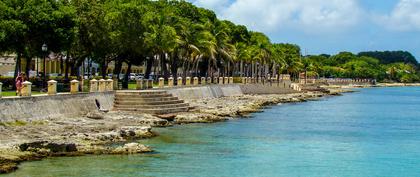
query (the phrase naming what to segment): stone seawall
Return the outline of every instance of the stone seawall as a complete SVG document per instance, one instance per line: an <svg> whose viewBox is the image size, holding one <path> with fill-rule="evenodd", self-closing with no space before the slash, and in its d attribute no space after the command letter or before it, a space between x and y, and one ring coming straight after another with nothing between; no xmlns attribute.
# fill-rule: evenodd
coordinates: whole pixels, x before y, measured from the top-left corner
<svg viewBox="0 0 420 177"><path fill-rule="evenodd" d="M104 93L84 93L71 95L67 94L51 96L37 96L31 97L9 98L0 99L0 122L10 122L18 120L23 121L35 121L49 119L59 117L68 117L79 116L87 114L89 111L97 109L95 99L98 100L103 109L110 109L113 107L114 97L114 92L108 92Z"/></svg>
<svg viewBox="0 0 420 177"><path fill-rule="evenodd" d="M114 100L114 92L106 92L104 93L83 93L71 95L69 94L63 94L52 96L40 96L26 97L6 98L0 99L0 122L12 122L17 120L22 121L38 121L42 120L66 117L73 117L86 115L88 112L98 109L95 103L95 99L99 101L101 108L110 110L113 108ZM179 98L185 100L206 99L235 96L241 96L247 94L275 94L296 93L288 87L284 88L276 85L270 86L271 85L252 84L244 85L238 84L222 85L218 85L210 85L193 87L171 88L163 89Z"/></svg>
<svg viewBox="0 0 420 177"><path fill-rule="evenodd" d="M279 87L276 85L269 86L271 85L252 84L246 85L232 84L230 85L210 85L194 87L184 88L175 88L167 89L168 92L179 98L184 100L201 99L218 98L222 97L237 96L241 96L247 94L275 94L296 93L287 86L283 87Z"/></svg>

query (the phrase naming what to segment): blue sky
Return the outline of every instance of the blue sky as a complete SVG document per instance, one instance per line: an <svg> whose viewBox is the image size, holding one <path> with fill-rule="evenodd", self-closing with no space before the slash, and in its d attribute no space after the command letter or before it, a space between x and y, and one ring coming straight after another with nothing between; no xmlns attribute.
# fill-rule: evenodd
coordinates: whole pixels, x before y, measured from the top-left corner
<svg viewBox="0 0 420 177"><path fill-rule="evenodd" d="M273 42L284 43L294 43L300 45L304 54L319 54L324 53L335 54L341 51L348 51L356 53L369 50L405 50L413 53L418 60L420 60L420 0L189 0L199 6L214 10L219 18L229 20L239 24L246 25L249 29L266 33Z"/></svg>

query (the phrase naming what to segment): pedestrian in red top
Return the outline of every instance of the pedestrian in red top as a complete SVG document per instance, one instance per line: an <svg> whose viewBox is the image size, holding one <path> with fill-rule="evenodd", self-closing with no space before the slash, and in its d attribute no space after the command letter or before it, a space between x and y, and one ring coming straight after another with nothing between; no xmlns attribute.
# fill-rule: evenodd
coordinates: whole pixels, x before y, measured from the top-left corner
<svg viewBox="0 0 420 177"><path fill-rule="evenodd" d="M23 80L22 75L20 72L15 81L16 89L16 96L20 96L22 95L21 92Z"/></svg>

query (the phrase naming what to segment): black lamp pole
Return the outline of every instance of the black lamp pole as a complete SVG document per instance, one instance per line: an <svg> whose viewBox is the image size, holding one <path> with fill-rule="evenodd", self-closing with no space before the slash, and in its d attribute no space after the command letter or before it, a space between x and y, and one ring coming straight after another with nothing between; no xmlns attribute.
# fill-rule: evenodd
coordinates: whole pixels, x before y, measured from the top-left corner
<svg viewBox="0 0 420 177"><path fill-rule="evenodd" d="M43 86L45 89L46 83L46 57L48 49L47 45L44 43L42 46L42 50L44 55L43 62Z"/></svg>

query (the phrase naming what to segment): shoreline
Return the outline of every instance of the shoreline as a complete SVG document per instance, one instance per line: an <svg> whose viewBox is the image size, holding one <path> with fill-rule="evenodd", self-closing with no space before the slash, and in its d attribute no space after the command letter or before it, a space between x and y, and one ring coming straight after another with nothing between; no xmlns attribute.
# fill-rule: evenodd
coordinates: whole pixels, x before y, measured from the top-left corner
<svg viewBox="0 0 420 177"><path fill-rule="evenodd" d="M334 85L322 86L323 88L332 89L349 89L360 88L364 88L387 87L420 87L420 83L378 83L375 85L356 85L358 84L350 85Z"/></svg>
<svg viewBox="0 0 420 177"><path fill-rule="evenodd" d="M64 156L77 156L93 154L95 155L106 154L130 154L152 152L151 148L136 142L136 140L158 136L152 131L152 127L167 127L176 124L207 123L211 123L225 121L242 117L255 112L260 112L265 106L283 103L303 102L317 99L328 96L334 96L339 95L344 92L352 92L351 90L343 89L329 89L331 93L314 92L282 94L256 95L250 95L194 100L188 100L191 106L195 107L192 111L181 113L158 116L143 114L115 112L110 112L105 114L97 112L89 113L86 117L66 118L55 120L50 120L43 122L19 122L1 125L0 130L5 133L0 137L0 174L13 172L18 169L19 163L27 161L40 160L47 157ZM61 133L63 129L67 131Z"/></svg>

